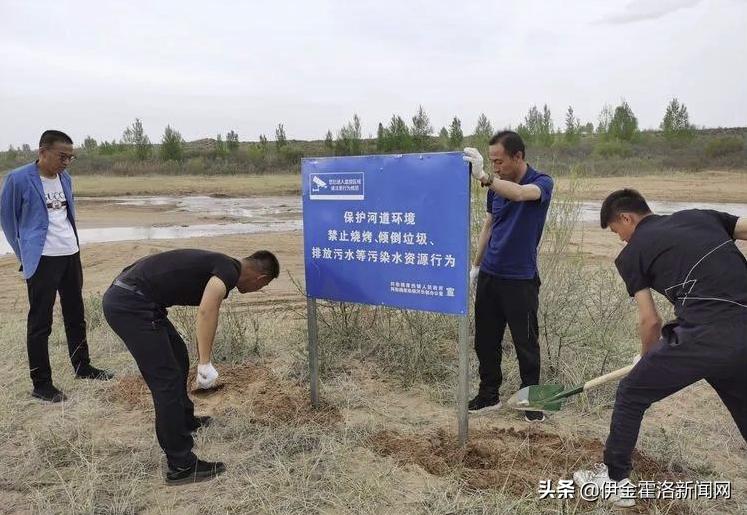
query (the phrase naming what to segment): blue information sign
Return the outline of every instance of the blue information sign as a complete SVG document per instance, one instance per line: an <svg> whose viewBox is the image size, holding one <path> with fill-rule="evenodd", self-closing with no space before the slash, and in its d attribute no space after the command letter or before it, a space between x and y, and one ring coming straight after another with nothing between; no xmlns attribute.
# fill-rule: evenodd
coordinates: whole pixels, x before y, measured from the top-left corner
<svg viewBox="0 0 747 515"><path fill-rule="evenodd" d="M469 255L469 170L461 152L302 159L302 182L305 271L307 294L313 298L388 306L462 315L467 313Z"/></svg>

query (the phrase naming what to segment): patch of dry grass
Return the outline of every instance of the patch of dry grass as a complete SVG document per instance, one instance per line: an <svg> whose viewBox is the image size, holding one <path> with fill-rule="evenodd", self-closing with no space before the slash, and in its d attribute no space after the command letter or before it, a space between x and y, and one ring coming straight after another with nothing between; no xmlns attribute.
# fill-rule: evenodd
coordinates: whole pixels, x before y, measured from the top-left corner
<svg viewBox="0 0 747 515"><path fill-rule="evenodd" d="M231 176L194 175L144 176L94 176L82 175L76 176L72 170L76 195L93 197L135 195L204 195L249 196L278 195L300 195L300 176L296 174L279 174ZM585 189L583 198L600 200L613 190L625 187L633 187L640 190L646 197L655 200L703 202L743 202L747 195L747 175L739 172L713 171L690 173L672 171L655 175L603 177L589 177L584 179ZM572 175L555 178L557 197L566 197L572 190ZM480 202L481 214L485 211Z"/></svg>
<svg viewBox="0 0 747 515"><path fill-rule="evenodd" d="M603 177L588 177L584 179L586 191L583 197L585 199L601 200L614 190L628 187L638 189L648 200L688 202L728 202L743 203L747 197L747 174L738 172L720 171L684 172L663 171L655 174ZM556 194L563 197L568 194L572 186L572 175L555 178Z"/></svg>
<svg viewBox="0 0 747 515"><path fill-rule="evenodd" d="M84 175L76 176L73 171L74 188L76 196L100 197L109 196L144 195L220 195L234 197L285 195L300 195L300 176L293 174L226 176L172 176L92 176Z"/></svg>

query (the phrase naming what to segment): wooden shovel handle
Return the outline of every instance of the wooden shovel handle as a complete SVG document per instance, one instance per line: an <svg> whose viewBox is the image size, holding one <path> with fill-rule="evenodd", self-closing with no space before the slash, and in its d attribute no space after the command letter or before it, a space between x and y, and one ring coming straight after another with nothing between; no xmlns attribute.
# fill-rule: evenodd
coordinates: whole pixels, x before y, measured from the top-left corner
<svg viewBox="0 0 747 515"><path fill-rule="evenodd" d="M584 384L584 391L593 388L602 384L620 379L627 375L632 369L635 365L630 365L611 372L605 375L590 380Z"/></svg>

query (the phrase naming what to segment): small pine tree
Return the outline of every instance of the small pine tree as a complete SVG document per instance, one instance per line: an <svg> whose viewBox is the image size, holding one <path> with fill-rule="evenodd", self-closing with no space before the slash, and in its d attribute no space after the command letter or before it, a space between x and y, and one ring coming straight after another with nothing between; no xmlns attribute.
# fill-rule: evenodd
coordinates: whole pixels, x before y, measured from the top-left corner
<svg viewBox="0 0 747 515"><path fill-rule="evenodd" d="M97 148L98 145L95 139L90 136L86 136L83 143L83 149L87 152L94 152Z"/></svg>
<svg viewBox="0 0 747 515"><path fill-rule="evenodd" d="M333 135L331 130L328 130L325 136L324 145L325 145L325 149L330 152L334 152L334 142Z"/></svg>
<svg viewBox="0 0 747 515"><path fill-rule="evenodd" d="M229 152L236 152L239 148L239 136L235 131L231 130L226 135L226 146Z"/></svg>
<svg viewBox="0 0 747 515"><path fill-rule="evenodd" d="M216 137L215 148L215 153L216 157L221 158L227 156L228 152L227 142L224 142L220 133L218 133Z"/></svg>
<svg viewBox="0 0 747 515"><path fill-rule="evenodd" d="M283 146L287 144L287 140L286 135L283 124L279 123L275 131L276 138L275 142L278 149L282 148Z"/></svg>
<svg viewBox="0 0 747 515"><path fill-rule="evenodd" d="M438 141L440 148L449 150L449 135L448 131L445 126L440 129L438 136Z"/></svg>
<svg viewBox="0 0 747 515"><path fill-rule="evenodd" d="M475 138L482 141L483 140L486 142L492 137L494 132L492 126L490 122L484 113L479 116L474 133Z"/></svg>
<svg viewBox="0 0 747 515"><path fill-rule="evenodd" d="M534 143L544 146L550 146L553 141L553 124L549 107L545 104L541 113L535 104L530 108L523 123L518 126L517 131L526 142Z"/></svg>
<svg viewBox="0 0 747 515"><path fill-rule="evenodd" d="M353 120L342 127L338 133L338 136L334 146L336 155L359 155L361 152L361 129L360 120L357 114L354 114Z"/></svg>
<svg viewBox="0 0 747 515"><path fill-rule="evenodd" d="M461 127L461 123L460 119L455 116L452 121L449 128L448 140L449 148L456 150L461 148L463 144L464 135Z"/></svg>
<svg viewBox="0 0 747 515"><path fill-rule="evenodd" d="M605 104L602 109L600 113L598 118L597 129L597 133L603 140L608 139L610 135L609 130L612 122L613 114L614 114L612 108L609 104Z"/></svg>
<svg viewBox="0 0 747 515"><path fill-rule="evenodd" d="M578 143L581 136L581 127L580 120L575 115L572 106L569 106L566 114L565 123L565 130L564 137L567 142L573 144Z"/></svg>
<svg viewBox="0 0 747 515"><path fill-rule="evenodd" d="M663 119L660 126L666 139L670 141L689 141L694 135L694 126L690 124L687 108L684 104L679 102L677 98L673 98L668 105Z"/></svg>
<svg viewBox="0 0 747 515"><path fill-rule="evenodd" d="M631 141L638 135L638 121L627 102L623 100L620 105L616 107L608 130L609 134L612 138L624 141Z"/></svg>
<svg viewBox="0 0 747 515"><path fill-rule="evenodd" d="M429 149L429 138L433 131L429 118L421 104L415 116L412 117L412 127L411 134L414 145L416 151L423 151Z"/></svg>
<svg viewBox="0 0 747 515"><path fill-rule="evenodd" d="M377 130L377 134L376 147L378 151L387 151L389 143L387 142L388 135L386 130L381 122L379 122Z"/></svg>
<svg viewBox="0 0 747 515"><path fill-rule="evenodd" d="M136 158L141 161L148 159L152 153L152 145L148 137L144 132L143 126L141 120L137 118L133 124L125 129L122 140L122 144L133 146L135 151Z"/></svg>
<svg viewBox="0 0 747 515"><path fill-rule="evenodd" d="M160 149L161 159L165 161L173 160L176 161L182 161L184 153L184 141L180 133L167 125L163 135Z"/></svg>
<svg viewBox="0 0 747 515"><path fill-rule="evenodd" d="M392 115L388 129L388 146L387 151L407 152L413 150L413 141L408 127L404 120L399 115Z"/></svg>

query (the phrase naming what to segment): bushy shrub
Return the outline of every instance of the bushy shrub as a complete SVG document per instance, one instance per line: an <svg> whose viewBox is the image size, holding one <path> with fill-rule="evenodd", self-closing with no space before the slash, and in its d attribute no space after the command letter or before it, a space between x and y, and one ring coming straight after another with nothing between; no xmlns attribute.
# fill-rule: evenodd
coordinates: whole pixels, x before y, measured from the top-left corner
<svg viewBox="0 0 747 515"><path fill-rule="evenodd" d="M705 154L710 158L718 158L730 154L740 152L744 150L744 139L736 136L723 136L714 139L708 142L705 147Z"/></svg>
<svg viewBox="0 0 747 515"><path fill-rule="evenodd" d="M632 153L632 148L629 143L616 139L604 141L598 142L594 149L595 154L605 158L616 157L629 157Z"/></svg>

